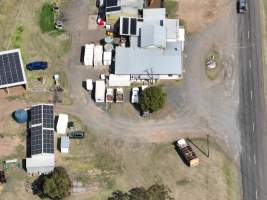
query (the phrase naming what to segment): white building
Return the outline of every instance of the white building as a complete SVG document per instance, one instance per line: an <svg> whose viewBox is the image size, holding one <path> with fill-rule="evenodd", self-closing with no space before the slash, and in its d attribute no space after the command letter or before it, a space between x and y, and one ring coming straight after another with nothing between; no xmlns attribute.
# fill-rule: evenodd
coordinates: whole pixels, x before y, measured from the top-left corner
<svg viewBox="0 0 267 200"><path fill-rule="evenodd" d="M39 104L31 107L30 112L31 119L30 126L30 157L26 158L26 168L28 173L46 174L54 170L55 165L54 144L54 120L53 105L49 104Z"/></svg>
<svg viewBox="0 0 267 200"><path fill-rule="evenodd" d="M165 8L157 8L155 9L143 9L143 16L141 19L130 17L120 17L120 35L124 37L128 37L130 42L130 47L117 46L115 52L115 78L120 79L121 75L126 79L130 78L131 82L145 80L176 79L183 79L183 55L185 31L179 24L179 20L166 18L166 12Z"/></svg>
<svg viewBox="0 0 267 200"><path fill-rule="evenodd" d="M61 146L61 153L69 153L69 151L70 141L68 136L62 136L61 139L60 148Z"/></svg>
<svg viewBox="0 0 267 200"><path fill-rule="evenodd" d="M68 123L68 115L66 114L59 114L58 121L57 120L57 125L56 129L57 133L62 134L66 134L67 127Z"/></svg>

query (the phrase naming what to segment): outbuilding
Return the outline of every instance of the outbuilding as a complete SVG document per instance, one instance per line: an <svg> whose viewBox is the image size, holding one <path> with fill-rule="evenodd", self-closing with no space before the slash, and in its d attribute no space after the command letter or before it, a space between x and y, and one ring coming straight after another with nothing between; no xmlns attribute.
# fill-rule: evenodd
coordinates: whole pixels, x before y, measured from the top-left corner
<svg viewBox="0 0 267 200"><path fill-rule="evenodd" d="M59 114L57 125L57 129L56 127L57 133L62 134L66 134L67 127L68 123L68 115L66 114Z"/></svg>
<svg viewBox="0 0 267 200"><path fill-rule="evenodd" d="M62 136L61 139L61 144L60 145L61 149L61 153L68 153L69 151L70 141L68 136Z"/></svg>

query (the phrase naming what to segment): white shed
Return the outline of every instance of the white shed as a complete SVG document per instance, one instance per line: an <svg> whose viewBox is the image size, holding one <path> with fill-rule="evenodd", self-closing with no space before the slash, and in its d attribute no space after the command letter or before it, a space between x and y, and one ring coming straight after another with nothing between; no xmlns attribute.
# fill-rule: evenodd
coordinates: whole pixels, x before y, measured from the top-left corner
<svg viewBox="0 0 267 200"><path fill-rule="evenodd" d="M68 136L62 136L61 139L60 148L61 146L61 153L68 153L69 151L70 141Z"/></svg>
<svg viewBox="0 0 267 200"><path fill-rule="evenodd" d="M131 82L130 79L130 75L120 75L110 74L109 79L109 86L112 87L117 87L130 86Z"/></svg>
<svg viewBox="0 0 267 200"><path fill-rule="evenodd" d="M57 128L57 133L61 134L65 134L67 129L68 121L68 115L66 114L59 114L57 125L56 130Z"/></svg>
<svg viewBox="0 0 267 200"><path fill-rule="evenodd" d="M112 56L112 52L111 51L109 52L104 52L103 57L103 64L107 66L111 65Z"/></svg>
<svg viewBox="0 0 267 200"><path fill-rule="evenodd" d="M84 58L84 65L89 66L93 66L93 62L94 48L94 44L87 44L85 45Z"/></svg>
<svg viewBox="0 0 267 200"><path fill-rule="evenodd" d="M95 46L94 47L94 66L100 66L104 63L102 63L103 53L103 46L101 45L97 45Z"/></svg>
<svg viewBox="0 0 267 200"><path fill-rule="evenodd" d="M98 102L104 102L105 100L105 84L104 80L97 80L95 83L95 101Z"/></svg>

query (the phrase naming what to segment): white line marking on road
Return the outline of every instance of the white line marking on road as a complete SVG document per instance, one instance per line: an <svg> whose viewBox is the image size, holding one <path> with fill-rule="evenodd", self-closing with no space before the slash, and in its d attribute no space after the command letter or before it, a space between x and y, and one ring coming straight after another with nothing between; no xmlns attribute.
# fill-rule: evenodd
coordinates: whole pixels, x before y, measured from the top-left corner
<svg viewBox="0 0 267 200"><path fill-rule="evenodd" d="M252 124L252 129L254 133L255 124L254 121Z"/></svg>
<svg viewBox="0 0 267 200"><path fill-rule="evenodd" d="M252 66L251 61L250 59L249 62L249 64L250 70Z"/></svg>
<svg viewBox="0 0 267 200"><path fill-rule="evenodd" d="M256 199L258 199L258 193L256 188Z"/></svg>
<svg viewBox="0 0 267 200"><path fill-rule="evenodd" d="M247 34L248 40L250 37L250 32L249 29Z"/></svg>
<svg viewBox="0 0 267 200"><path fill-rule="evenodd" d="M250 93L251 101L253 97L253 93L251 89Z"/></svg>
<svg viewBox="0 0 267 200"><path fill-rule="evenodd" d="M255 153L253 157L254 159L254 163L256 166L256 157Z"/></svg>

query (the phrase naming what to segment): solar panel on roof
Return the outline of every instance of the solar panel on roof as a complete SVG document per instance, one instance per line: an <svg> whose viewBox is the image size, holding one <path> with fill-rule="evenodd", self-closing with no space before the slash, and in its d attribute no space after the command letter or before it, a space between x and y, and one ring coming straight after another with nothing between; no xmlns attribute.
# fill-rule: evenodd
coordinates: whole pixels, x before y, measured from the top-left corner
<svg viewBox="0 0 267 200"><path fill-rule="evenodd" d="M38 127L32 127L31 130L31 154L33 155L42 153L42 127L40 126L36 126Z"/></svg>
<svg viewBox="0 0 267 200"><path fill-rule="evenodd" d="M137 27L136 18L131 18L131 23L130 28L131 26L130 32L132 35L136 35L136 31Z"/></svg>
<svg viewBox="0 0 267 200"><path fill-rule="evenodd" d="M54 153L54 132L55 131L51 130L44 129L43 132L43 152L46 153Z"/></svg>
<svg viewBox="0 0 267 200"><path fill-rule="evenodd" d="M31 122L32 126L31 127L31 153L32 155L36 154L45 153L54 153L54 128L53 130L54 124L54 118L53 105L37 105L31 107Z"/></svg>
<svg viewBox="0 0 267 200"><path fill-rule="evenodd" d="M35 106L31 108L31 124L33 125L42 123L42 105L37 105L39 106Z"/></svg>
<svg viewBox="0 0 267 200"><path fill-rule="evenodd" d="M13 53L8 53L0 55L0 85L4 85L16 83L25 81L23 75L22 67L21 64L18 52L11 52Z"/></svg>
<svg viewBox="0 0 267 200"><path fill-rule="evenodd" d="M128 28L129 30L129 18L123 18L123 22L122 27L123 25L122 29L122 33L124 34L128 34L129 32Z"/></svg>
<svg viewBox="0 0 267 200"><path fill-rule="evenodd" d="M118 4L118 0L106 0L106 7L111 7L119 5Z"/></svg>
<svg viewBox="0 0 267 200"><path fill-rule="evenodd" d="M121 6L115 6L111 7L106 7L106 11L107 13L112 12L120 11L121 10Z"/></svg>
<svg viewBox="0 0 267 200"><path fill-rule="evenodd" d="M54 128L53 111L53 106L51 105L43 105L43 127L46 128Z"/></svg>

